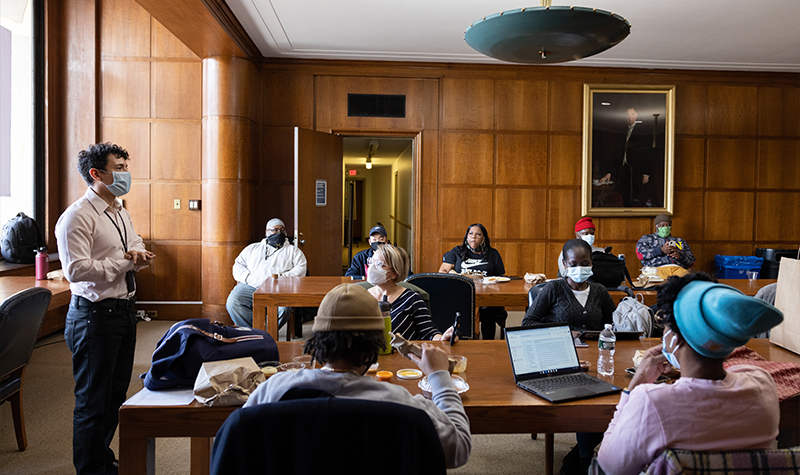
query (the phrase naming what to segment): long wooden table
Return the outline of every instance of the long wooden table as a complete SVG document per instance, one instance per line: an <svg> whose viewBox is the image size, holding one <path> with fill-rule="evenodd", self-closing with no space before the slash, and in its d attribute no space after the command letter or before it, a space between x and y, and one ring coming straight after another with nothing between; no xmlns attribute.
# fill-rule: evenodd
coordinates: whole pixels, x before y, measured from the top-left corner
<svg viewBox="0 0 800 475"><path fill-rule="evenodd" d="M37 280L32 276L6 276L0 278L0 301L4 301L7 298L23 290L33 287L43 287L49 289L52 293L52 297L43 321L37 338L64 328L65 324L66 307L69 305L71 294L68 281Z"/></svg>
<svg viewBox="0 0 800 475"><path fill-rule="evenodd" d="M326 294L337 285L344 283L355 283L348 277L322 276L286 277L282 276L276 279L269 278L253 293L253 327L265 330L277 340L278 336L278 307L309 307L318 306ZM528 302L528 292L532 286L523 280L512 280L512 281L493 284L476 283L476 307L489 306L526 307ZM762 287L777 280L773 279L760 279L755 282L737 279L726 279L719 282L735 287L748 295L753 296ZM650 306L656 303L656 290L638 290L634 293L641 293L646 305ZM620 291L611 291L612 298L618 303L626 294ZM477 320L474 326L477 332L479 326Z"/></svg>
<svg viewBox="0 0 800 475"><path fill-rule="evenodd" d="M473 434L583 432L603 432L607 427L619 398L618 394L556 404L550 403L515 386L505 340L474 340L460 342L451 348L447 342L441 343L446 351L466 356L468 360L466 372L460 375L470 384L470 390L461 395ZM209 438L214 436L221 425L235 407L206 407L194 402L187 406L122 406L119 413L119 445L120 475L147 474L147 461L152 459L155 447L153 439L160 437L192 437L192 474L208 474L210 447ZM624 388L632 377L623 371L630 366L634 352L661 343L657 338L632 341L617 341L615 372L609 381ZM750 340L748 346L770 361L800 362L799 356L771 344L767 339ZM800 396L781 403L781 429L800 429ZM398 354L379 356L380 369L394 371L415 366ZM278 342L282 362L290 361L302 352L302 342ZM591 361L590 374L596 374L597 347L590 344L589 348L578 348L579 359ZM416 380L400 380L395 377L390 382L404 387L414 394L421 394ZM552 473L552 437L548 437L546 463L547 473Z"/></svg>

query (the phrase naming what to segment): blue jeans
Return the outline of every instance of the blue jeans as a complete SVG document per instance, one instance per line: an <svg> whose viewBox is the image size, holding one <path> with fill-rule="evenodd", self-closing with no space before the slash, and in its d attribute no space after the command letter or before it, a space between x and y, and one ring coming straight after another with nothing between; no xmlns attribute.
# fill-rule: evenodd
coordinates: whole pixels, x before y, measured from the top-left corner
<svg viewBox="0 0 800 475"><path fill-rule="evenodd" d="M253 318L252 301L252 297L256 288L246 284L241 283L237 283L229 295L226 304L226 308L233 322L239 327L252 327ZM291 315L293 308L289 307L279 307L278 312L278 318L279 328L282 328Z"/></svg>
<svg viewBox="0 0 800 475"><path fill-rule="evenodd" d="M81 297L73 296L67 316L65 332L65 340L72 354L73 365L75 404L73 420L73 462L78 475L91 474L102 474L112 470L110 465L116 460L110 445L118 424L118 410L125 400L133 368L136 339L136 322L134 300L124 300L108 299L94 303Z"/></svg>

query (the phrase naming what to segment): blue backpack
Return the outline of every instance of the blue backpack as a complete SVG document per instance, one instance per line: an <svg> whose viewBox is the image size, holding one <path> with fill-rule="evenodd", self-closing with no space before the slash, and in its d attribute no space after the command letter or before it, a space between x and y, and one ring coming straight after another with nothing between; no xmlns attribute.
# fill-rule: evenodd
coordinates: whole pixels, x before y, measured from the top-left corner
<svg viewBox="0 0 800 475"><path fill-rule="evenodd" d="M266 331L242 327L229 327L216 322L212 323L207 319L189 319L174 324L160 340L153 354L151 367L144 377L144 385L147 389L156 390L180 387L193 388L200 369L204 362L225 360L250 356L257 362L279 360L279 354L275 340Z"/></svg>

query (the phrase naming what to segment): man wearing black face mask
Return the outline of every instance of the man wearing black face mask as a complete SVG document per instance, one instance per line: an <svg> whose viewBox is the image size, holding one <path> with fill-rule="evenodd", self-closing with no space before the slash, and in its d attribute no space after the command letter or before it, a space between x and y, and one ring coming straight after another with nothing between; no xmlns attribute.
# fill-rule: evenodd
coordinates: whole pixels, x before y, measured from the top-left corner
<svg viewBox="0 0 800 475"><path fill-rule="evenodd" d="M255 290L273 273L285 276L306 276L307 261L302 251L289 242L286 237L286 232L284 222L277 218L273 218L267 223L265 235L265 239L246 247L235 260L233 267L233 275L237 283L229 295L226 304L226 308L235 324L241 327L252 327L252 296ZM279 328L283 326L290 316L292 309L288 307L279 307Z"/></svg>
<svg viewBox="0 0 800 475"><path fill-rule="evenodd" d="M366 268L368 259L372 257L379 243L387 243L387 233L384 227L379 224L370 229L369 240L370 248L359 252L353 258L350 266L344 275L362 279L366 276ZM409 276L412 274L409 268Z"/></svg>

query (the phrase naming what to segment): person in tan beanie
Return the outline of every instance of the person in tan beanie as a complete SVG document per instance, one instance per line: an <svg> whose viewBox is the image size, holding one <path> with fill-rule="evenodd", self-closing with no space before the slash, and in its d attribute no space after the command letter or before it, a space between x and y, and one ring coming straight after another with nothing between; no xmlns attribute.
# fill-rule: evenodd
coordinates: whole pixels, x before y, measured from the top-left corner
<svg viewBox="0 0 800 475"><path fill-rule="evenodd" d="M428 343L422 343L423 353L421 358L411 355L412 359L427 376L432 395L430 401L421 395L412 395L403 387L377 380L365 375L370 365L377 362L379 352L385 348L384 323L377 301L365 288L356 285L342 284L329 291L321 303L313 327L313 335L305 342L304 353L312 355L323 367L316 369L303 369L297 372L281 372L271 377L251 394L244 407L279 401L289 389L300 387L322 390L336 397L392 402L421 409L429 415L441 441L448 468L456 468L467 463L471 449L471 438L468 419L448 371L447 355L441 347Z"/></svg>

